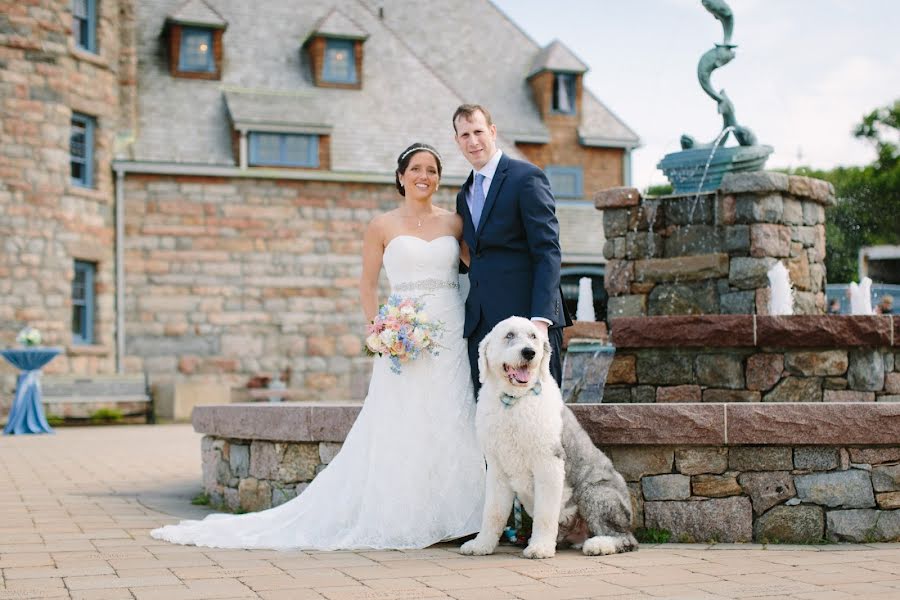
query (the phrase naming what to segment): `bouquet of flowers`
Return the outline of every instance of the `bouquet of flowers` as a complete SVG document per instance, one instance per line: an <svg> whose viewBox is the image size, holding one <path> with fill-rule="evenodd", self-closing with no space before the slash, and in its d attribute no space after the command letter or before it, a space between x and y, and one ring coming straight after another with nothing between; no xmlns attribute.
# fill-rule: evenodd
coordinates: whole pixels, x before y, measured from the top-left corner
<svg viewBox="0 0 900 600"><path fill-rule="evenodd" d="M377 315L367 329L366 349L369 354L374 355L389 356L391 363L391 370L395 373L400 373L402 363L415 359L424 351L437 356L439 347L436 341L442 332L443 323L439 321L430 321L421 301L410 298L403 298L397 295L391 295L386 303L381 306Z"/></svg>
<svg viewBox="0 0 900 600"><path fill-rule="evenodd" d="M16 338L16 342L22 346L31 347L40 345L42 338L40 331L34 327L27 326L19 332Z"/></svg>

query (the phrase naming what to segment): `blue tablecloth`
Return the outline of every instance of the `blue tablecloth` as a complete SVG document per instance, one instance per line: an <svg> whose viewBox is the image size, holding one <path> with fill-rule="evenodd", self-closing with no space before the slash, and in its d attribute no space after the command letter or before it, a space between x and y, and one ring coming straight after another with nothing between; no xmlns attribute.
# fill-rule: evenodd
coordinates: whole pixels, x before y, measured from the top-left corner
<svg viewBox="0 0 900 600"><path fill-rule="evenodd" d="M45 417L41 403L41 393L38 375L41 368L61 352L60 348L51 348L39 347L4 350L0 351L0 355L13 365L23 371L18 378L14 401L3 434L54 433Z"/></svg>

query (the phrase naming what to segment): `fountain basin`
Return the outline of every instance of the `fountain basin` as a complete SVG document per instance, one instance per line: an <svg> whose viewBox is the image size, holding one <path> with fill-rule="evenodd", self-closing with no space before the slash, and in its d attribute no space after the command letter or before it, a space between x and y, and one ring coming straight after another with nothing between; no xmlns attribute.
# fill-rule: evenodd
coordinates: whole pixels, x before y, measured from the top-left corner
<svg viewBox="0 0 900 600"><path fill-rule="evenodd" d="M766 145L755 145L753 146L719 147L714 150L709 147L694 148L666 154L657 166L667 177L672 185L675 193L697 193L717 189L726 174L756 171L762 171L768 157L773 151L773 147Z"/></svg>
<svg viewBox="0 0 900 600"><path fill-rule="evenodd" d="M900 328L900 317L821 315L790 316L732 315L686 315L614 319L611 325L613 342L617 349L608 377L603 401L612 403L745 402L894 402L900 402L900 370L897 333Z"/></svg>

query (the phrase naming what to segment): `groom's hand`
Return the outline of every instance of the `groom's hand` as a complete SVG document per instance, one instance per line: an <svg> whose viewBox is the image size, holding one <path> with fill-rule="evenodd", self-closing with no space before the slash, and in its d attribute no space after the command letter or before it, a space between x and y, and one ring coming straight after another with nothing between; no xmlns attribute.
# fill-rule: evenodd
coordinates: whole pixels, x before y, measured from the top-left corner
<svg viewBox="0 0 900 600"><path fill-rule="evenodd" d="M548 334L549 324L546 320L542 319L532 319L532 322L537 328L544 336L546 338L548 338Z"/></svg>

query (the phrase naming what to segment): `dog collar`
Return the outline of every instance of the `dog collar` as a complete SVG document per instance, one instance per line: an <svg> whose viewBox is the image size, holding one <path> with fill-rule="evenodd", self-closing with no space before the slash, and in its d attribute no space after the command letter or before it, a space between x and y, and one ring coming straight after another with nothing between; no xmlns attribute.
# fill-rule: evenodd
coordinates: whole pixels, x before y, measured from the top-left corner
<svg viewBox="0 0 900 600"><path fill-rule="evenodd" d="M500 395L500 399L503 404L507 409L515 405L523 396L513 396L505 393ZM541 394L541 384L537 383L530 390L533 395L537 396Z"/></svg>

